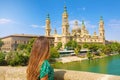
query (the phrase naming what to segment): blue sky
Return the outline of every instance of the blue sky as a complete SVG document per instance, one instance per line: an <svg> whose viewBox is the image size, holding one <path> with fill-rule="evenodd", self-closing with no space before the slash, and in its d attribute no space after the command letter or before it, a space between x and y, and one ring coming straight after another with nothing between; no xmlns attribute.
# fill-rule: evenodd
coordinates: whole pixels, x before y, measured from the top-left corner
<svg viewBox="0 0 120 80"><path fill-rule="evenodd" d="M105 25L105 35L107 40L116 40L120 41L120 35L119 37L120 31L120 0L0 0L0 37L9 36L7 35L16 34L23 34L21 33L27 34L31 34L44 35L45 31L45 22L46 16L49 12L50 15L52 32L53 33L55 27L60 35L61 33L61 29L62 17L63 9L64 5L66 5L69 16L70 30L72 29L74 21L76 20L80 23L78 24L81 25L81 21L84 20L86 25L86 28L90 31L88 32L92 35L95 30L98 34L98 23L101 15L103 17Z"/></svg>

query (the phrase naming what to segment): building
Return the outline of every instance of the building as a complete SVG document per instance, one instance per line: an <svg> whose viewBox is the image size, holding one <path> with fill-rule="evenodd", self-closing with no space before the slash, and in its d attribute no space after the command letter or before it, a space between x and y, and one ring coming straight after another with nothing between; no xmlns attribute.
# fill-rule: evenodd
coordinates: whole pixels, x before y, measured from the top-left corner
<svg viewBox="0 0 120 80"><path fill-rule="evenodd" d="M88 43L94 43L105 44L105 33L104 26L104 22L102 18L103 17L100 17L99 26L99 35L98 33L97 35L95 31L93 35L90 35L88 31L85 26L84 21L82 21L82 25L80 26L79 26L77 21L75 21L73 28L71 32L69 30L69 25L68 16L69 18L66 7L65 5L64 10L64 11L62 15L62 28L61 26L62 30L62 34L57 34L56 28L54 31L54 34L51 35L51 32L50 19L49 15L47 15L46 21L45 36L50 36L55 38L54 44L56 47L57 43L62 42L63 47L64 49L64 46L68 41L73 40L77 41L79 44Z"/></svg>
<svg viewBox="0 0 120 80"><path fill-rule="evenodd" d="M99 29L99 33L98 35L95 31L93 35L90 35L88 30L87 30L85 25L83 20L81 26L79 26L77 21L75 21L72 31L69 31L69 21L68 19L69 17L66 6L64 7L64 11L62 15L62 27L61 25L62 30L62 34L58 34L56 29L54 30L54 34L51 34L51 25L50 25L51 23L50 19L49 14L47 15L46 22L45 33L45 37L49 37L48 38L50 42L50 45L54 45L55 46L60 42L62 42L62 47L64 50L64 46L68 41L73 40L77 41L79 44L88 43L94 43L105 44L106 40L105 39L104 21L103 21L102 17L100 17L99 26L98 31ZM12 35L5 37L1 38L1 39L4 43L4 44L1 48L2 51L11 51L16 50L18 44L27 44L28 42L31 38L35 38L39 36L37 35L32 35L22 34L18 34L16 35Z"/></svg>
<svg viewBox="0 0 120 80"><path fill-rule="evenodd" d="M16 35L11 35L1 38L2 42L3 40L4 45L2 45L1 50L5 52L14 51L17 49L18 44L28 44L29 40L33 38L37 38L38 36L39 35L35 35L21 34L14 34ZM49 41L50 41L50 45L54 45L54 38L52 37L48 37Z"/></svg>

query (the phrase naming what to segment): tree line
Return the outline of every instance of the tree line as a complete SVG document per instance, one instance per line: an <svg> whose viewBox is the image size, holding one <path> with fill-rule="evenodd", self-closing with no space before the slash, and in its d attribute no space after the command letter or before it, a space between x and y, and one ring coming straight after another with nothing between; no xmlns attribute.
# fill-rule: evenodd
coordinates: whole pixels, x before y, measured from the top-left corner
<svg viewBox="0 0 120 80"><path fill-rule="evenodd" d="M70 50L74 50L74 52L77 56L80 54L80 50L83 48L86 48L90 51L87 53L87 57L90 58L91 58L95 55L92 53L96 53L94 54L100 56L108 55L116 53L120 53L120 43L114 42L111 44L105 44L107 45L100 44L96 44L92 43L90 44L85 43L81 45L76 42L77 41L72 40L68 42L64 45L65 49ZM19 65L23 65L23 66L28 64L28 62L32 46L33 42L34 42L35 38L34 38L30 40L28 44L19 44L17 47L16 51L11 51L7 53L1 52L0 53L0 65L10 65L14 66ZM61 42L60 42L56 45L58 46L51 46L50 49L50 60L54 60L54 58L59 58L60 56L59 52L57 51L63 48L61 47L63 46ZM0 39L0 47L4 44Z"/></svg>

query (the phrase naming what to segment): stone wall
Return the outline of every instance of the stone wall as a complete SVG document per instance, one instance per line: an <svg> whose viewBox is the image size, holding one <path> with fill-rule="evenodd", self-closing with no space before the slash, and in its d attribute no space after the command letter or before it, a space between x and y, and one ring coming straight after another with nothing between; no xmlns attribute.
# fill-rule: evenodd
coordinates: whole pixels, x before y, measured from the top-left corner
<svg viewBox="0 0 120 80"><path fill-rule="evenodd" d="M120 76L109 75L101 74L86 72L79 71L65 70L59 69L55 69L55 76L56 80L120 80ZM26 67L0 67L0 80L26 80Z"/></svg>

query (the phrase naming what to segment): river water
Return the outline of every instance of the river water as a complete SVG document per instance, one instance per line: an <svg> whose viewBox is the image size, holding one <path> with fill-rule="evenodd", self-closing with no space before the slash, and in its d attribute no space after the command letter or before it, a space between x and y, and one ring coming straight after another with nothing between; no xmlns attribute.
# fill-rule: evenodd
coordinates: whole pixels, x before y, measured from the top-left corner
<svg viewBox="0 0 120 80"><path fill-rule="evenodd" d="M101 73L106 74L119 75L120 77L120 55L118 54L119 55L110 56L99 59L95 59L90 61L89 60L85 60L80 62L73 62L62 64L63 63L58 63L58 62L52 65L54 68L59 69L65 69L69 70L84 71L90 72Z"/></svg>

